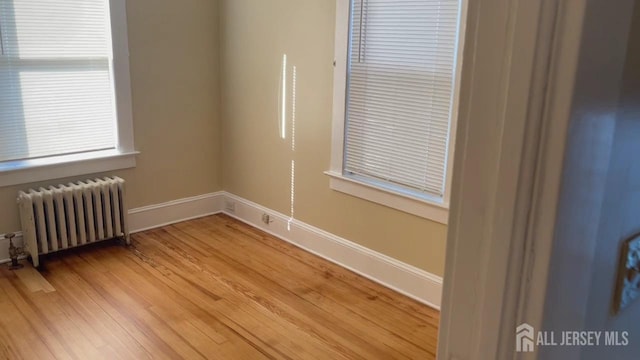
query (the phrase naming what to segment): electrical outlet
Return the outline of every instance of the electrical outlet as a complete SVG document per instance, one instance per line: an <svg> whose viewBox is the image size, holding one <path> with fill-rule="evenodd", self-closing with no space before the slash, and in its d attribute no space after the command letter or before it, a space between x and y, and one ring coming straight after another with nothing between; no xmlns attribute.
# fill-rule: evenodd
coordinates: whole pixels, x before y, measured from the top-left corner
<svg viewBox="0 0 640 360"><path fill-rule="evenodd" d="M272 222L273 222L270 215L265 213L263 213L262 218L262 222L268 225Z"/></svg>
<svg viewBox="0 0 640 360"><path fill-rule="evenodd" d="M640 236L627 241L623 246L618 273L618 282L615 303L617 312L629 306L634 301L640 298Z"/></svg>
<svg viewBox="0 0 640 360"><path fill-rule="evenodd" d="M235 213L235 202L230 200L226 200L225 203L225 210L230 213Z"/></svg>

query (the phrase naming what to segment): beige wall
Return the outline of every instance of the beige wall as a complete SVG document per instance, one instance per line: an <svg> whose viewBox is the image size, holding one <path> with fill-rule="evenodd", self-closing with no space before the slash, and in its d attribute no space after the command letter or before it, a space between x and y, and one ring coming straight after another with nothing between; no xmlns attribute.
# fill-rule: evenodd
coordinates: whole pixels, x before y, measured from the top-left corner
<svg viewBox="0 0 640 360"><path fill-rule="evenodd" d="M136 148L140 151L137 168L114 173L128 180L128 199L130 207L138 207L221 190L219 151L219 136L218 25L218 2L213 0L134 0L127 1L133 109ZM39 185L38 183L0 188L0 234L20 229L15 199L18 191Z"/></svg>
<svg viewBox="0 0 640 360"><path fill-rule="evenodd" d="M335 14L335 0L222 0L221 5L222 39L221 48L222 106L223 186L225 190L285 214L290 214L290 169L292 159L296 164L294 216L300 220L435 274L442 275L444 266L446 226L423 219L363 200L333 191L329 187L329 179L322 173L329 168L331 141L332 88ZM296 153L290 150L290 137L285 140L279 139L277 116L279 78L283 53L288 55L288 63L297 67Z"/></svg>

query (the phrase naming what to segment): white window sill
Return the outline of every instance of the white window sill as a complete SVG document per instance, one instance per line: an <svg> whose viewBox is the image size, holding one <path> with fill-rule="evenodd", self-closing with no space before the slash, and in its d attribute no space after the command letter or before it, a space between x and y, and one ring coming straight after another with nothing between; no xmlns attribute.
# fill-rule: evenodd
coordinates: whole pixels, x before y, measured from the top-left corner
<svg viewBox="0 0 640 360"><path fill-rule="evenodd" d="M438 202L419 199L406 194L388 189L384 189L358 180L347 177L339 173L332 171L328 171L324 173L330 177L330 185L331 189L351 195L424 218L443 224L447 224L449 212L448 204Z"/></svg>
<svg viewBox="0 0 640 360"><path fill-rule="evenodd" d="M0 187L14 185L23 184L102 172L135 167L136 165L136 156L139 152L121 152L117 150L107 150L45 158L14 161L0 162Z"/></svg>

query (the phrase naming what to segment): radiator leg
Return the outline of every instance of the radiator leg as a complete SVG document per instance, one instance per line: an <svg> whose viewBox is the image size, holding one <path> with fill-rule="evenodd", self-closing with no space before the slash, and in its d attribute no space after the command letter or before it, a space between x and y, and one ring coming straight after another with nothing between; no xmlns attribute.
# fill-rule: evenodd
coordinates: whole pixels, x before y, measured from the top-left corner
<svg viewBox="0 0 640 360"><path fill-rule="evenodd" d="M131 244L130 235L128 234L122 234L116 238L119 244L126 246L130 246Z"/></svg>
<svg viewBox="0 0 640 360"><path fill-rule="evenodd" d="M29 257L34 268L39 269L41 269L40 261L39 260L39 256L37 255L30 255Z"/></svg>

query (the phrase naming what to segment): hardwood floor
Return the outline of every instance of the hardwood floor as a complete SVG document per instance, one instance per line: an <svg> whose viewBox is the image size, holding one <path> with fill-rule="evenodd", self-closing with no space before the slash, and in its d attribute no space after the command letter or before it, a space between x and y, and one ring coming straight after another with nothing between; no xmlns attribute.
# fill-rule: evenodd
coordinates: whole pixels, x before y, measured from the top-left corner
<svg viewBox="0 0 640 360"><path fill-rule="evenodd" d="M0 272L0 359L142 359L147 358L170 359L434 359L437 340L438 312L335 265L224 215L218 215L174 225L134 235L132 247L108 246L80 250L48 259L42 276L30 267L13 273L2 264Z"/></svg>

